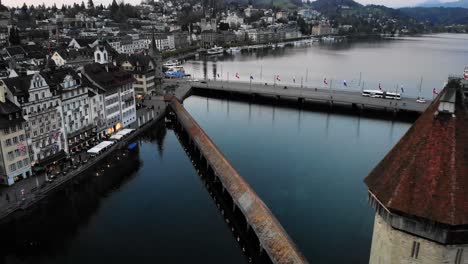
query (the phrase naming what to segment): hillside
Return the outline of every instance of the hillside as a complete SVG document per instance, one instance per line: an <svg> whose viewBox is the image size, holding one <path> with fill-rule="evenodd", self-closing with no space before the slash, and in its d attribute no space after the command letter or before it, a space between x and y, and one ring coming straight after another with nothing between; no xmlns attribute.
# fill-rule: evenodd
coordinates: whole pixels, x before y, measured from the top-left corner
<svg viewBox="0 0 468 264"><path fill-rule="evenodd" d="M468 0L460 0L452 2L442 2L439 0L430 0L418 6L421 7L444 7L453 8L457 7L464 8L468 8Z"/></svg>
<svg viewBox="0 0 468 264"><path fill-rule="evenodd" d="M414 8L404 8L400 9L402 13L414 18L420 21L427 21L435 25L441 25L464 24L468 24L468 10L464 8L452 8L434 7L430 8L420 7L416 7Z"/></svg>

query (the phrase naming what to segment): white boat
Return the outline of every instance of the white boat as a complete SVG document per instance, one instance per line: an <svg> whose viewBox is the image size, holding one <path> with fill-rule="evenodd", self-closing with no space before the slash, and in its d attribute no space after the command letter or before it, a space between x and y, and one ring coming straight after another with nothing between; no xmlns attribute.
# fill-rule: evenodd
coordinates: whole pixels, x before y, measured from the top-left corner
<svg viewBox="0 0 468 264"><path fill-rule="evenodd" d="M333 37L322 37L322 41L325 42L335 42L335 38Z"/></svg>
<svg viewBox="0 0 468 264"><path fill-rule="evenodd" d="M224 53L224 49L221 47L215 46L215 47L208 49L207 52L208 55L213 55L222 54Z"/></svg>
<svg viewBox="0 0 468 264"><path fill-rule="evenodd" d="M241 52L241 48L239 47L232 47L228 49L229 53L233 54L235 53L239 53Z"/></svg>
<svg viewBox="0 0 468 264"><path fill-rule="evenodd" d="M464 71L464 79L467 80L468 80L468 67L466 67Z"/></svg>
<svg viewBox="0 0 468 264"><path fill-rule="evenodd" d="M277 46L279 48L284 48L285 47L285 43L278 43Z"/></svg>
<svg viewBox="0 0 468 264"><path fill-rule="evenodd" d="M171 66L166 68L168 68L168 71L166 72L176 72L185 73L185 68L184 70L183 66Z"/></svg>
<svg viewBox="0 0 468 264"><path fill-rule="evenodd" d="M171 60L167 61L167 62L163 64L163 67L169 68L172 67L179 66L182 64L177 60Z"/></svg>

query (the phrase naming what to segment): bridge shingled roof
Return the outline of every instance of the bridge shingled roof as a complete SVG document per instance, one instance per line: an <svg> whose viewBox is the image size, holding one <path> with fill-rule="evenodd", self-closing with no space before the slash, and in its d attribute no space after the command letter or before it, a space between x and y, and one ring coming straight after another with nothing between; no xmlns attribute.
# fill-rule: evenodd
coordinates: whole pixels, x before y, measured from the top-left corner
<svg viewBox="0 0 468 264"><path fill-rule="evenodd" d="M365 183L383 206L393 212L420 218L434 222L456 226L468 224L468 108L463 102L462 94L459 90L456 94L455 116L440 113L436 115L440 99L448 88L445 88L440 96L427 109L397 144L366 178Z"/></svg>

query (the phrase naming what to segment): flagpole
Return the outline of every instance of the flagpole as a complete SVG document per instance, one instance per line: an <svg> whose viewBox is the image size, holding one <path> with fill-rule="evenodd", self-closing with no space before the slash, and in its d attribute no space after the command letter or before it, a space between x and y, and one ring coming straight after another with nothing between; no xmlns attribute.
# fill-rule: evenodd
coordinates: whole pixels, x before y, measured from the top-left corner
<svg viewBox="0 0 468 264"><path fill-rule="evenodd" d="M308 68L306 68L306 84L308 81Z"/></svg>
<svg viewBox="0 0 468 264"><path fill-rule="evenodd" d="M263 67L261 64L260 77L261 82L263 79L262 75L263 77Z"/></svg>
<svg viewBox="0 0 468 264"><path fill-rule="evenodd" d="M229 84L229 72L227 72L227 81Z"/></svg>
<svg viewBox="0 0 468 264"><path fill-rule="evenodd" d="M250 80L250 88L249 89L251 93L252 89L252 75L251 73L249 78Z"/></svg>
<svg viewBox="0 0 468 264"><path fill-rule="evenodd" d="M361 86L362 74L362 72L360 72L359 82L359 86Z"/></svg>
<svg viewBox="0 0 468 264"><path fill-rule="evenodd" d="M274 75L274 86L276 86L276 75Z"/></svg>

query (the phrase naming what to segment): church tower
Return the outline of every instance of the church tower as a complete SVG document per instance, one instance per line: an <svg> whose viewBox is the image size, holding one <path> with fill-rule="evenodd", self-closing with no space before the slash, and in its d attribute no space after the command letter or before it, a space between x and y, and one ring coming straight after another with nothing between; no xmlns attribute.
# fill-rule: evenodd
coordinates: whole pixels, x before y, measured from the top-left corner
<svg viewBox="0 0 468 264"><path fill-rule="evenodd" d="M464 264L468 263L468 133L462 132L468 129L468 113L465 109L468 105L464 102L459 80L454 79L449 82L440 95L427 109L398 143L366 178L365 182L369 189L368 193L369 203L376 210L370 260L370 264L418 264Z"/></svg>
<svg viewBox="0 0 468 264"><path fill-rule="evenodd" d="M107 64L109 61L108 53L104 45L97 45L95 49L94 54L95 63L103 64Z"/></svg>

